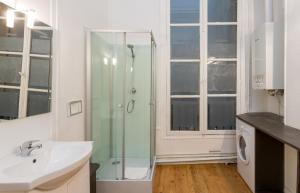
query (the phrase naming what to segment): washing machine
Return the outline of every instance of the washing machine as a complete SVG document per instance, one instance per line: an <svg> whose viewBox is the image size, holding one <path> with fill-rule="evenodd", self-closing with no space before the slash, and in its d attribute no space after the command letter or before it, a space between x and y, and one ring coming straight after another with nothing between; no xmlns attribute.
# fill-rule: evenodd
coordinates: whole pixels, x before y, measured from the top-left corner
<svg viewBox="0 0 300 193"><path fill-rule="evenodd" d="M247 124L240 120L237 120L236 138L237 146L237 165L238 171L241 176L247 184L253 193L255 192L255 128Z"/></svg>

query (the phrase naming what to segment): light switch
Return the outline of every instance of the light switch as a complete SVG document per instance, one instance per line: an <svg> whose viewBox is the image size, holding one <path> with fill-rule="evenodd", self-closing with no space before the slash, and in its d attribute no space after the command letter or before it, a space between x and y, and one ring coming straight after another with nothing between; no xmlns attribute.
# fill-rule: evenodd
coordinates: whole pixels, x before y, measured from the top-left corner
<svg viewBox="0 0 300 193"><path fill-rule="evenodd" d="M82 101L80 100L78 101L73 101L69 103L69 116L72 116L82 113Z"/></svg>

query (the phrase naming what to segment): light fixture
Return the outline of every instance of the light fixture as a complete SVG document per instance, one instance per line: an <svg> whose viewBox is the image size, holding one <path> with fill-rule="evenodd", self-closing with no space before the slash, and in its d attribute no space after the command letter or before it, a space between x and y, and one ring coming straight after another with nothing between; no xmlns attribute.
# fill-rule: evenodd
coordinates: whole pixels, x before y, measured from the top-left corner
<svg viewBox="0 0 300 193"><path fill-rule="evenodd" d="M112 58L112 63L115 67L117 64L117 58Z"/></svg>
<svg viewBox="0 0 300 193"><path fill-rule="evenodd" d="M26 18L27 22L27 26L28 28L32 28L34 25L36 17L36 13L35 10L28 10L22 11L9 9L8 11L7 9L6 16L6 26L10 28L14 28L15 16L15 12L22 12L26 14L27 20Z"/></svg>
<svg viewBox="0 0 300 193"><path fill-rule="evenodd" d="M35 22L36 16L36 12L34 10L31 10L27 11L27 27L31 29L32 28L33 28Z"/></svg>
<svg viewBox="0 0 300 193"><path fill-rule="evenodd" d="M15 11L10 9L8 11L7 9L6 16L6 26L9 28L13 28L14 26L15 15Z"/></svg>
<svg viewBox="0 0 300 193"><path fill-rule="evenodd" d="M108 59L109 58L105 57L103 59L104 64L107 65L108 65Z"/></svg>

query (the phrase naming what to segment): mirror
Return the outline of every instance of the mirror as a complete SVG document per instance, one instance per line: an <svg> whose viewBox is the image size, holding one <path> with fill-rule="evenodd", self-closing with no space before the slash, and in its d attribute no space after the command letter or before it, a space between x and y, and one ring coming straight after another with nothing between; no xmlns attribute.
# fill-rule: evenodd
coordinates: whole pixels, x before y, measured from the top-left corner
<svg viewBox="0 0 300 193"><path fill-rule="evenodd" d="M26 15L27 14L15 11L14 28L8 28L6 24L6 11L11 8L0 2L0 122L51 112L51 75L52 53L52 28L40 21L36 20L34 25L31 29L27 28L26 21Z"/></svg>

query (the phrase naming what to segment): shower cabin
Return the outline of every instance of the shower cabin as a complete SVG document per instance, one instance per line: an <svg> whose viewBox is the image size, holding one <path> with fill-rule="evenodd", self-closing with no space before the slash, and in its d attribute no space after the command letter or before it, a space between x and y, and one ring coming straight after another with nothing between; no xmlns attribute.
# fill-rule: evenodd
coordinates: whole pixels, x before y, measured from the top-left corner
<svg viewBox="0 0 300 193"><path fill-rule="evenodd" d="M97 172L97 181L129 181L150 180L155 160L155 52L156 46L154 38L151 32L135 31L119 31L97 30L90 30L87 34L87 124L88 134L89 139L94 141L94 148L91 162L100 163L100 168Z"/></svg>

